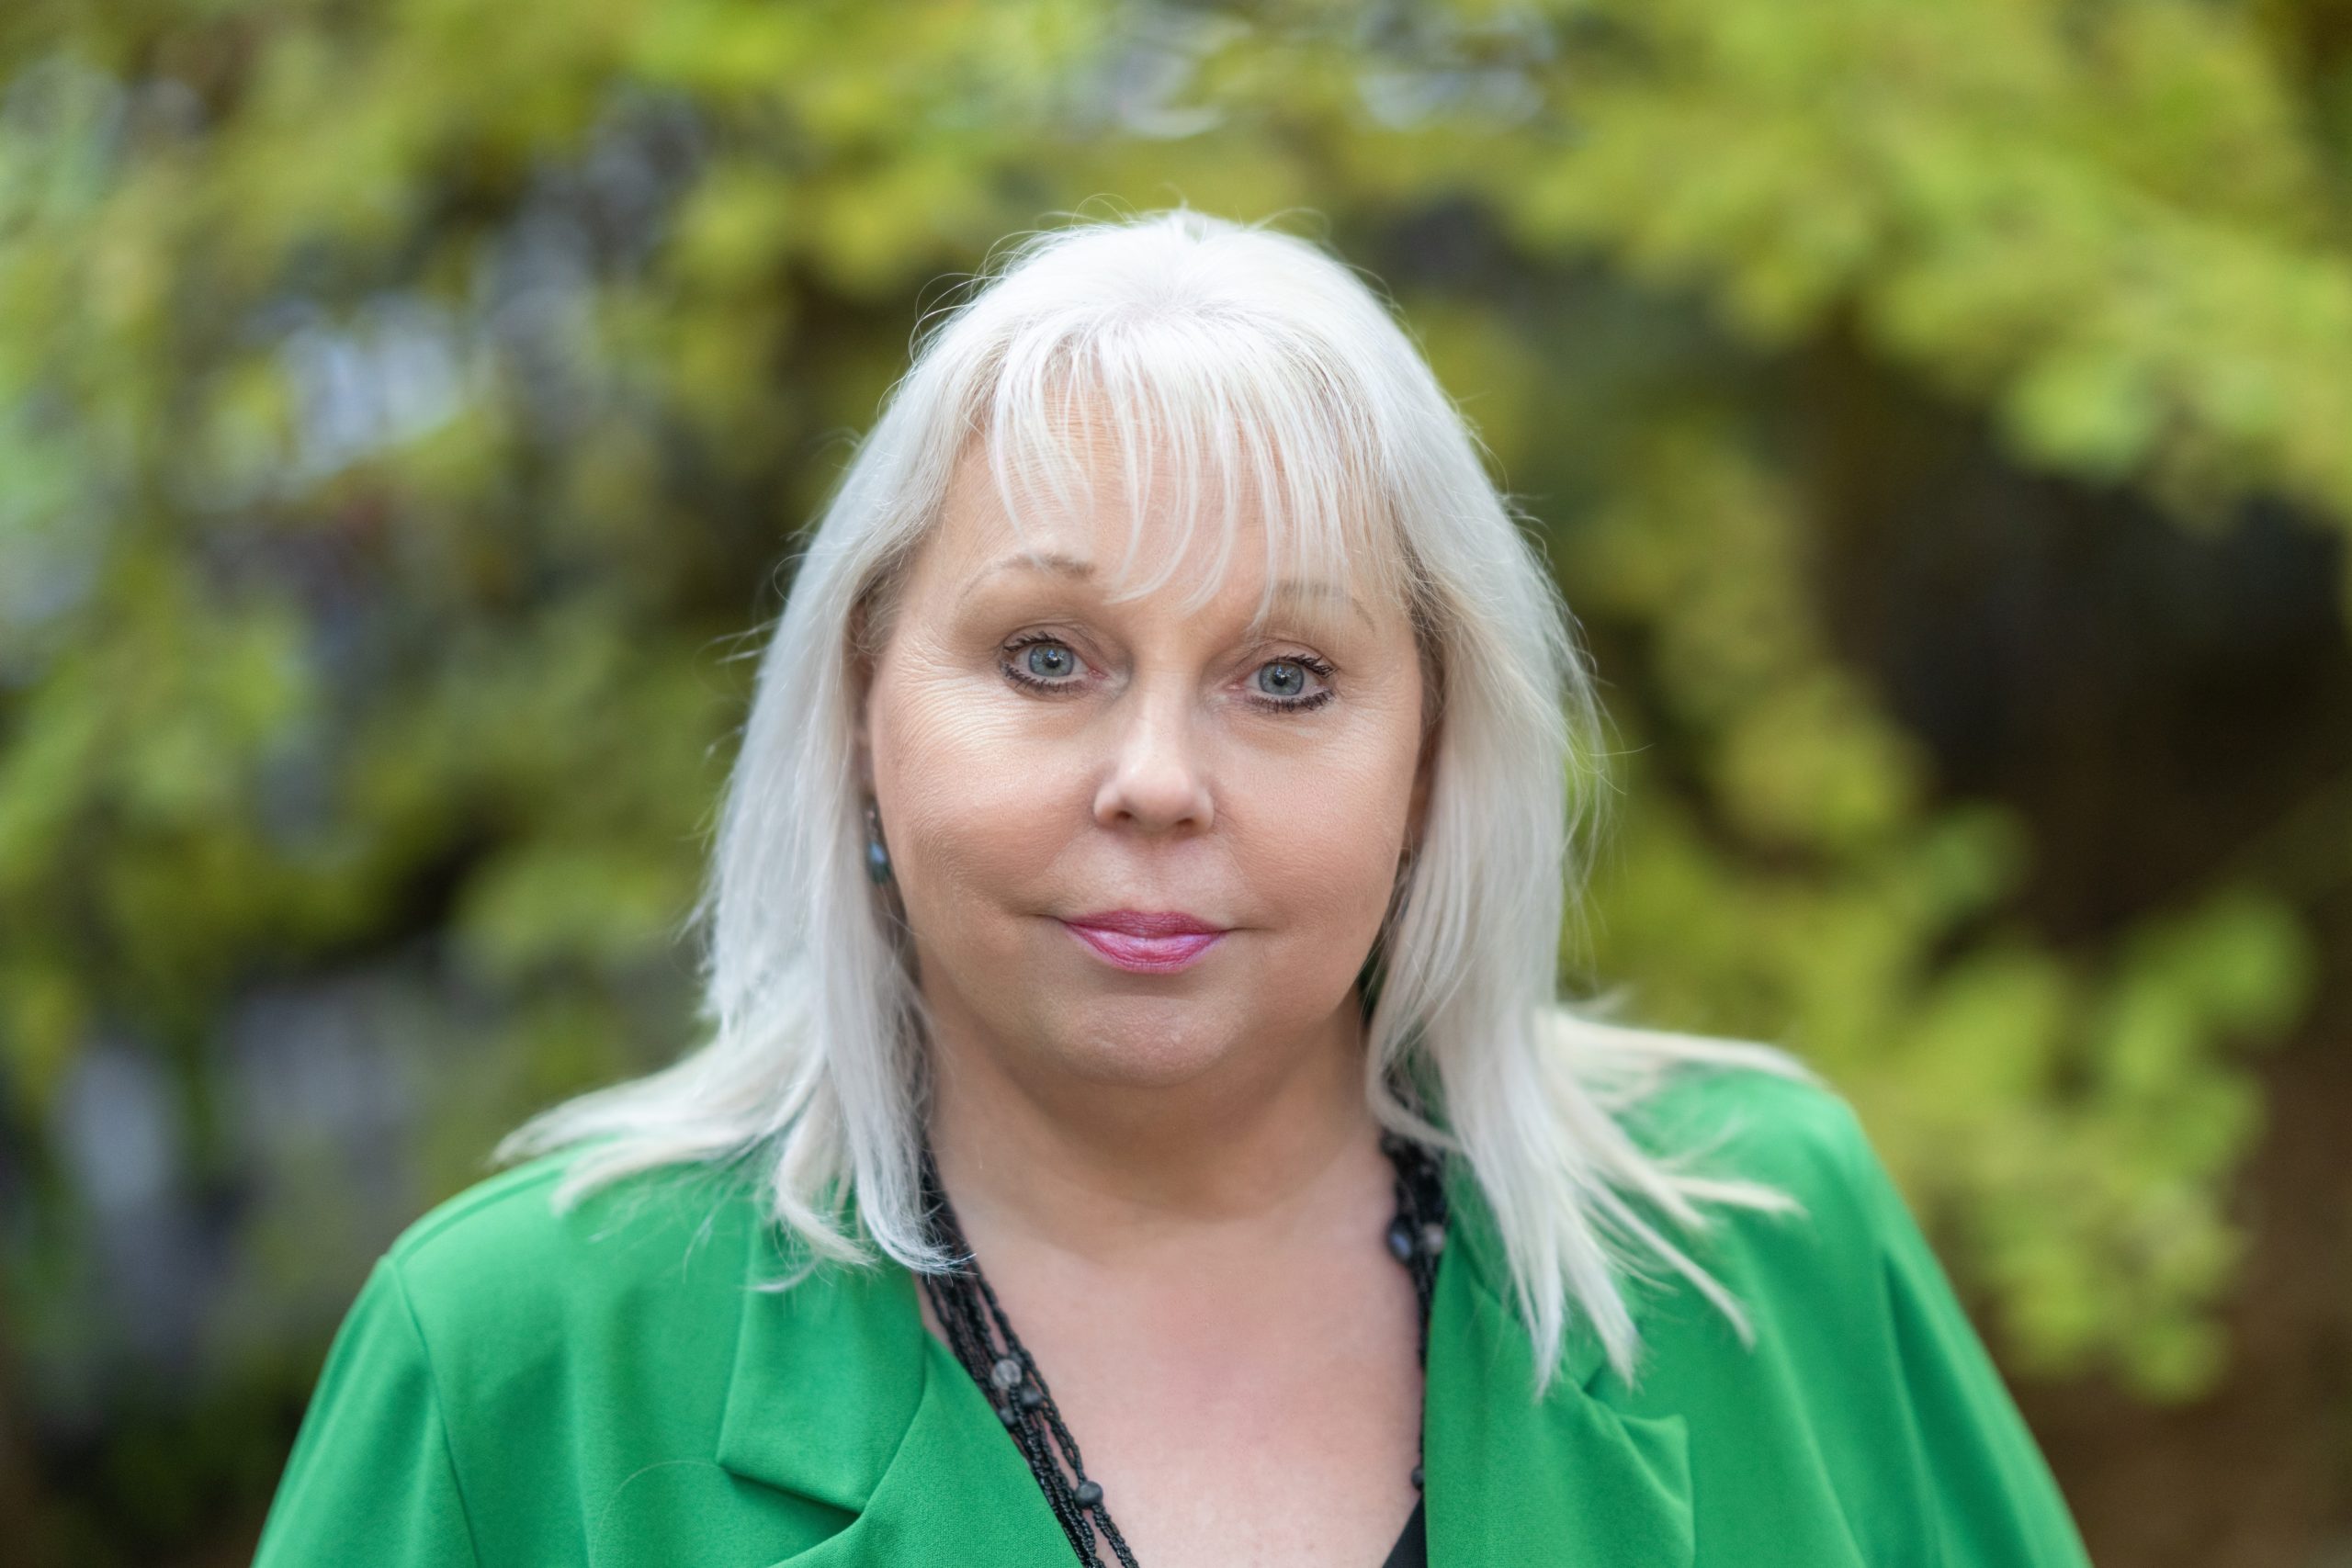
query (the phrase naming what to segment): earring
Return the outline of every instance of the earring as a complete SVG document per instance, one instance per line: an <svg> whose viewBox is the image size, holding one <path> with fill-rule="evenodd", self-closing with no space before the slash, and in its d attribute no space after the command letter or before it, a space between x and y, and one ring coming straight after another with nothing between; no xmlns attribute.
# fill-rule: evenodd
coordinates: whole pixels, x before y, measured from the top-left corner
<svg viewBox="0 0 2352 1568"><path fill-rule="evenodd" d="M870 879L878 886L889 883L893 876L889 856L882 839L877 803L870 799L864 805L867 829L866 862Z"/></svg>

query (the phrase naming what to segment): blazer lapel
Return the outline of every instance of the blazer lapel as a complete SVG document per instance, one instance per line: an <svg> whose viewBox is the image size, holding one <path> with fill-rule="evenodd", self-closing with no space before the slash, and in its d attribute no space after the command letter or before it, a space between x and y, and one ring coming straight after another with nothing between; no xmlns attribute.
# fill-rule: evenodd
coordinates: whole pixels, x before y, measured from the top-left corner
<svg viewBox="0 0 2352 1568"><path fill-rule="evenodd" d="M857 1516L844 1530L782 1561L797 1568L944 1562L1009 1568L1077 1560L1040 1488L977 1385L922 1324L913 1275L893 1261L863 1270L829 1266L783 1293L749 1288L782 1277L792 1264L775 1246L775 1226L757 1224L747 1261L737 1345L715 1458L736 1475L810 1497Z"/></svg>
<svg viewBox="0 0 2352 1568"><path fill-rule="evenodd" d="M1541 1402L1532 1399L1533 1360L1530 1338L1509 1305L1507 1263L1489 1210L1463 1161L1447 1164L1452 1236L1441 1260L1433 1302L1424 1412L1425 1503L1430 1562L1436 1568L1501 1562L1570 1562L1580 1568L1691 1568L1695 1543L1687 1424L1680 1414L1643 1417L1615 1409L1594 1392L1606 1360L1603 1345L1580 1316L1571 1318L1557 1380Z"/></svg>

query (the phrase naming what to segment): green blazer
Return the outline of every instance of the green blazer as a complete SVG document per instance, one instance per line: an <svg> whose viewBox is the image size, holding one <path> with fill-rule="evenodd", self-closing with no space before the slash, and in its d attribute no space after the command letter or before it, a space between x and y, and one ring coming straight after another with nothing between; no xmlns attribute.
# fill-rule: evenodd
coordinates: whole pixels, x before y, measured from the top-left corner
<svg viewBox="0 0 2352 1568"><path fill-rule="evenodd" d="M791 1262L743 1184L704 1172L624 1181L560 1218L548 1208L560 1152L489 1178L420 1218L379 1260L334 1341L258 1545L257 1568L449 1565L741 1568L1075 1562L1045 1497L977 1385L921 1324L914 1277L900 1266L821 1271L784 1294L747 1290ZM1519 1563L1637 1568L2087 1568L2084 1547L2042 1456L1848 1102L1834 1092L1747 1069L1682 1074L1625 1122L1661 1147L1721 1138L1710 1166L1778 1183L1802 1199L1809 1217L1733 1211L1692 1251L1753 1314L1754 1348L1679 1274L1634 1287L1646 1358L1628 1388L1581 1320L1567 1334L1564 1375L1539 1403L1490 1213L1458 1164L1450 1177L1455 1226L1439 1269L1427 1362L1424 1492L1430 1561L1440 1568Z"/></svg>

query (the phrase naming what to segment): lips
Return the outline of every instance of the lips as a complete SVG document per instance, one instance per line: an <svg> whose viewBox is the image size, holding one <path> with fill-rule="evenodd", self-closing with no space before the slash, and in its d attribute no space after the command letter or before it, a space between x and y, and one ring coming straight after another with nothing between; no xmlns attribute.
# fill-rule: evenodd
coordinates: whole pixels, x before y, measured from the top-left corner
<svg viewBox="0 0 2352 1568"><path fill-rule="evenodd" d="M1119 910L1092 913L1062 921L1066 929L1098 955L1130 972L1168 973L1189 966L1222 940L1227 930L1182 912Z"/></svg>

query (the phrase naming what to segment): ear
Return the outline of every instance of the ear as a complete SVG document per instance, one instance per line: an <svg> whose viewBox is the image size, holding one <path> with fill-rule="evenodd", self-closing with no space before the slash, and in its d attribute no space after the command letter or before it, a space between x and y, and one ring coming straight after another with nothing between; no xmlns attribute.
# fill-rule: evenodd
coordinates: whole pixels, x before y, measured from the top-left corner
<svg viewBox="0 0 2352 1568"><path fill-rule="evenodd" d="M853 748L856 779L862 795L867 798L874 795L874 775L866 699L863 694L871 689L861 686L861 694L854 704L853 717Z"/></svg>
<svg viewBox="0 0 2352 1568"><path fill-rule="evenodd" d="M849 670L849 694L855 777L865 797L873 795L873 774L869 715L873 688L874 661L867 646L868 611L865 600L861 598L852 608L845 643Z"/></svg>
<svg viewBox="0 0 2352 1568"><path fill-rule="evenodd" d="M1439 726L1431 725L1420 746L1416 766L1416 774L1409 799L1405 843L1407 853L1417 853L1424 834L1429 801L1432 787L1438 748Z"/></svg>
<svg viewBox="0 0 2352 1568"><path fill-rule="evenodd" d="M1429 629L1419 610L1413 616L1420 682L1421 729L1409 799L1404 843L1406 855L1418 855L1426 831L1426 820L1444 723L1447 682L1435 633Z"/></svg>

